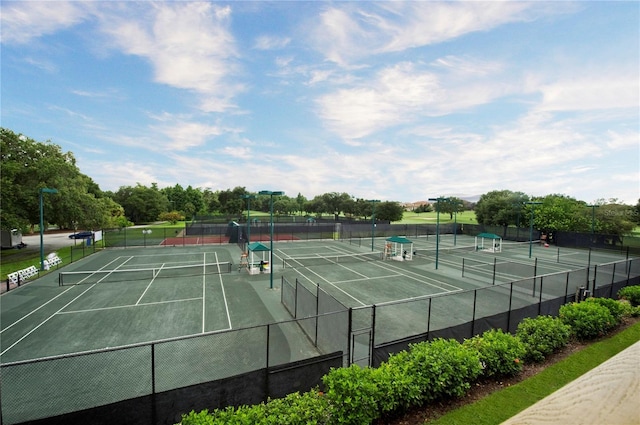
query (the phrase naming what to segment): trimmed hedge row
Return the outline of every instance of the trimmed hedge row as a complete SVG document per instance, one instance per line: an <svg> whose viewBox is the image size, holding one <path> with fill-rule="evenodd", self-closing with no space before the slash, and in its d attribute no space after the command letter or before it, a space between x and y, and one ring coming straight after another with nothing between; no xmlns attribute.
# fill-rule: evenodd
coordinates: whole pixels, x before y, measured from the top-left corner
<svg viewBox="0 0 640 425"><path fill-rule="evenodd" d="M181 425L254 424L274 425L305 424L367 424L410 407L428 404L443 398L463 396L478 379L493 379L520 374L524 362L541 362L549 355L567 345L571 337L584 340L602 336L620 324L625 316L640 315L640 308L629 303L599 298L590 298L582 302L563 305L558 318L543 316L524 319L513 335L494 329L460 343L452 339L441 339L410 345L409 349L393 355L377 368L362 368L356 365L345 368L335 368L323 377L324 393L317 388L304 393L294 393L280 399L272 399L257 405L197 412L193 411L183 416ZM633 291L625 291L625 298L630 299L636 293L640 294L640 285Z"/></svg>

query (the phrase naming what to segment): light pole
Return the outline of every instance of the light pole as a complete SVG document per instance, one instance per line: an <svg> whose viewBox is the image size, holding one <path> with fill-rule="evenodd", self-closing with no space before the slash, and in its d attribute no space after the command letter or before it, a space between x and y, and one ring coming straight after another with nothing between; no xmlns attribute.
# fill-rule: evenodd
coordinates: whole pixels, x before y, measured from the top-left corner
<svg viewBox="0 0 640 425"><path fill-rule="evenodd" d="M598 205L588 205L586 206L592 208L592 222L591 229L592 243L595 232L595 208L597 208L600 206Z"/></svg>
<svg viewBox="0 0 640 425"><path fill-rule="evenodd" d="M264 190L259 192L260 195L270 195L270 259L269 263L270 275L270 289L273 289L273 270L274 266L273 261L273 196L279 196L284 195L284 191L268 191Z"/></svg>
<svg viewBox="0 0 640 425"><path fill-rule="evenodd" d="M443 201L449 201L450 199L451 198L439 197L437 198L430 198L427 200L431 201L435 201L436 203L437 220L436 223L436 252L435 267L436 271L438 269L439 247L439 211L440 213L439 203Z"/></svg>
<svg viewBox="0 0 640 425"><path fill-rule="evenodd" d="M243 193L242 198L247 200L247 245L251 244L250 243L250 200L255 198L255 195L249 194L244 194Z"/></svg>
<svg viewBox="0 0 640 425"><path fill-rule="evenodd" d="M372 236L371 243L371 249L372 253L374 250L375 230L375 204L380 202L380 200L369 200L365 201L368 202L372 203L372 228L371 232Z"/></svg>
<svg viewBox="0 0 640 425"><path fill-rule="evenodd" d="M41 270L44 270L44 247L43 240L44 230L43 207L43 193L47 193L54 194L58 193L58 190L53 188L39 188L39 196L40 218L40 262Z"/></svg>
<svg viewBox="0 0 640 425"><path fill-rule="evenodd" d="M453 206L454 218L454 241L453 245L456 246L457 230L457 209L462 206L458 201L454 200L452 201L454 202L449 201L451 202Z"/></svg>
<svg viewBox="0 0 640 425"><path fill-rule="evenodd" d="M524 204L528 205L532 205L531 212L530 224L529 251L529 258L533 257L532 256L532 249L533 231L533 227L535 212L535 205L539 205L543 203L541 202L524 202Z"/></svg>

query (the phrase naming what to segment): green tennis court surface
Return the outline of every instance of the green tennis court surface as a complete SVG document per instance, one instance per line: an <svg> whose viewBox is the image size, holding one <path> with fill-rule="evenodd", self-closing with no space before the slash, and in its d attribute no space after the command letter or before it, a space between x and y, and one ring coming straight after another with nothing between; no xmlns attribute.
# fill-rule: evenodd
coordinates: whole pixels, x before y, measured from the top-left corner
<svg viewBox="0 0 640 425"><path fill-rule="evenodd" d="M58 400L61 396L47 393L52 387L65 397L55 403L58 414L148 394L150 359L156 360L155 391L164 391L242 374L268 365L282 365L326 353L312 342L304 320L293 321L289 310L281 303L281 278L312 289L317 285L345 307L354 308L350 334L343 338L353 338L352 360L369 352L372 304L377 306L375 336L377 343L391 341L424 332L426 316L431 317L430 329L444 328L468 321L475 288L488 288L477 296L484 299L481 315L502 311L510 301L516 306L538 301L535 275L555 273L623 259L621 254L547 248L541 245L513 244L500 253L478 252L471 237L444 235L435 245L435 237L415 239L411 261L382 260L386 244L384 238L375 239L370 245L330 240L275 242L270 273L249 274L241 265L241 252L237 245L106 249L1 296L0 362L4 365L3 388L10 384L12 391L2 391L3 419L9 423L18 423L24 413L35 419L52 413L52 406L43 405L42 399ZM44 362L20 363L28 360L86 352L91 355L58 358ZM94 401L85 390L97 387L111 390ZM555 283L561 296L568 282L547 280L547 288ZM520 281L511 294L497 283ZM104 376L100 370L121 370L123 376ZM579 284L590 277L578 274ZM152 346L143 344L160 341Z"/></svg>

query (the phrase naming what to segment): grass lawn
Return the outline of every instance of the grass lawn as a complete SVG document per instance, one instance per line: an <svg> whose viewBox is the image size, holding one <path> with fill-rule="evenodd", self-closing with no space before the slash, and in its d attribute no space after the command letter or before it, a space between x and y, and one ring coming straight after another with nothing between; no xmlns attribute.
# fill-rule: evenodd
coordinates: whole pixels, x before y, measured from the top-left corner
<svg viewBox="0 0 640 425"><path fill-rule="evenodd" d="M434 224L438 221L437 212L419 213L405 211L402 220L397 222L392 222L395 224ZM439 218L440 223L451 223L455 222L463 224L477 224L474 211L465 211L453 216L455 217L451 219L449 213L440 213Z"/></svg>

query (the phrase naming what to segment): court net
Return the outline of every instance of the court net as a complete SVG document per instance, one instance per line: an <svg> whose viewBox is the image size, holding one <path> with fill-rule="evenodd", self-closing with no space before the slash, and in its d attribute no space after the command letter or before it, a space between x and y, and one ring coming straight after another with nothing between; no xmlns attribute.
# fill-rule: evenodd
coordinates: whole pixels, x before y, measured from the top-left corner
<svg viewBox="0 0 640 425"><path fill-rule="evenodd" d="M103 270L85 271L59 272L59 286L64 286L82 284L92 284L104 282L151 281L157 279L178 279L183 277L230 273L232 270L232 262L222 262L218 263L206 263L194 265L172 266L152 268Z"/></svg>
<svg viewBox="0 0 640 425"><path fill-rule="evenodd" d="M365 262L372 261L383 260L383 252L372 252L370 253L338 254L334 255L319 255L306 257L286 258L283 259L283 268L309 267L312 266L337 264Z"/></svg>

